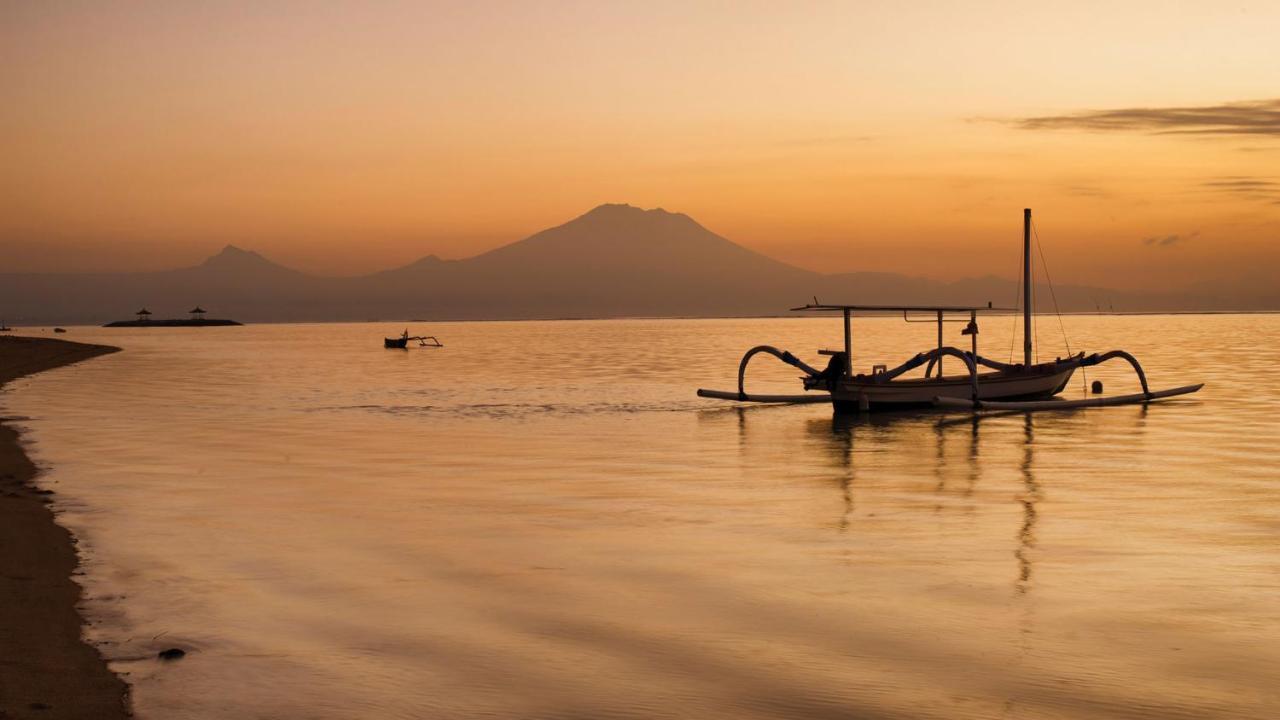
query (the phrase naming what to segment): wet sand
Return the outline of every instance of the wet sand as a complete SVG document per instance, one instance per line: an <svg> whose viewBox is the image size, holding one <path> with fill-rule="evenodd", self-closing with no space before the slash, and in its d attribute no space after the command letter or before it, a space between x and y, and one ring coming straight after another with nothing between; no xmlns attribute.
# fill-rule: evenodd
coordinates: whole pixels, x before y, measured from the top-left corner
<svg viewBox="0 0 1280 720"><path fill-rule="evenodd" d="M82 589L71 579L79 561L70 532L57 525L46 494L32 484L37 471L20 446L16 430L7 423L0 423L0 718L129 718L126 684L109 670L103 657L81 637L83 620L77 610ZM115 352L118 348L41 338L0 336L0 385L23 376Z"/></svg>

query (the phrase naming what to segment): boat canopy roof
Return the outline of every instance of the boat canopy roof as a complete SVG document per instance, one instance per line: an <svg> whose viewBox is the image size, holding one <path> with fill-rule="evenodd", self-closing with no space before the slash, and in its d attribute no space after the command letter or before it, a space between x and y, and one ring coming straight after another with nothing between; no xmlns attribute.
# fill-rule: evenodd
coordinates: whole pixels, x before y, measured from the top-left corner
<svg viewBox="0 0 1280 720"><path fill-rule="evenodd" d="M800 307L791 308L791 311L856 311L879 312L974 312L984 311L1015 312L1016 308L1008 308L994 307L990 304L983 306L916 305L853 305L818 303L814 302Z"/></svg>

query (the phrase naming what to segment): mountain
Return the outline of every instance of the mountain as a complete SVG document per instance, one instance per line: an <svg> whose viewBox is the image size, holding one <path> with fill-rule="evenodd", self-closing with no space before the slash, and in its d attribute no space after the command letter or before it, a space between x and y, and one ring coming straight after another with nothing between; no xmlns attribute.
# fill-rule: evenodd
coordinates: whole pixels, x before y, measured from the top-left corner
<svg viewBox="0 0 1280 720"><path fill-rule="evenodd" d="M270 261L256 252L244 250L233 245L227 245L217 254L208 258L198 266L184 270L191 275L214 278L263 279L277 279L291 277L302 277L301 273Z"/></svg>
<svg viewBox="0 0 1280 720"><path fill-rule="evenodd" d="M159 317L182 317L193 305L209 303L212 316L236 318L240 316L264 319L284 318L306 313L311 298L322 292L326 282L269 261L258 254L229 245L197 266L166 271L129 273L45 273L0 275L0 313L9 323L97 323L129 318L140 307L148 307Z"/></svg>
<svg viewBox="0 0 1280 720"><path fill-rule="evenodd" d="M821 276L765 257L714 234L684 214L605 204L567 223L469 259L454 262L424 261L373 276L382 283L382 297L413 298L419 315L430 314L464 318L490 317L519 318L689 315L761 313L778 310L755 296L776 297Z"/></svg>
<svg viewBox="0 0 1280 720"><path fill-rule="evenodd" d="M736 244L708 230L685 214L608 203L568 222L491 251L459 261L428 256L402 267L360 277L334 278L311 276L277 264L254 252L229 245L197 266L161 272L78 274L0 274L0 318L12 324L99 322L125 318L144 305L160 316L180 316L199 303L216 316L252 322L273 321L400 319L512 319L638 316L733 316L778 314L815 296L827 301L890 304L1009 304L1016 294L1016 281L988 276L947 283L887 273L821 274L787 265ZM1240 299L1177 295L1157 296L1067 285L1054 290L1062 311L1127 310L1236 309ZM1048 289L1037 288L1043 309L1047 309Z"/></svg>

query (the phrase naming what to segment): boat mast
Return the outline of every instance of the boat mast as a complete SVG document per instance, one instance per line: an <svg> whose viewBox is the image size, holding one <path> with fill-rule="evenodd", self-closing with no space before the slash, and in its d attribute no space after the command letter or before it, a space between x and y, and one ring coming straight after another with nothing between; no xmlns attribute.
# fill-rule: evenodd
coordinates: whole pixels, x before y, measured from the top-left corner
<svg viewBox="0 0 1280 720"><path fill-rule="evenodd" d="M1032 295L1031 286L1032 279L1031 274L1031 209L1027 207L1024 211L1023 285L1024 333L1024 365L1028 367L1032 364L1032 314L1031 299Z"/></svg>
<svg viewBox="0 0 1280 720"><path fill-rule="evenodd" d="M843 371L845 377L852 378L851 341L851 310L848 308L844 308L843 313L844 364Z"/></svg>

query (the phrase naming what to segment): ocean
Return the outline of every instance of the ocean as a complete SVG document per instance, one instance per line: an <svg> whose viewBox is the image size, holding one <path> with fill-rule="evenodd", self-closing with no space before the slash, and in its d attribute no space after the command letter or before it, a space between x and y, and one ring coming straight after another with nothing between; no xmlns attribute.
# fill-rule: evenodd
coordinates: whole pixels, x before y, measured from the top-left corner
<svg viewBox="0 0 1280 720"><path fill-rule="evenodd" d="M1130 350L1142 361L1154 389L1205 381L1200 394L1147 406L982 416L924 413L835 418L827 405L741 407L695 397L696 388L735 389L738 358L753 344L773 343L818 365L817 349L841 343L837 318L411 323L409 332L437 335L445 348L382 349L404 324L310 324L149 330L71 327L67 339L118 345L126 351L16 381L0 395L0 411L16 417L61 519L80 541L90 638L130 684L138 718L1272 718L1280 716L1280 371L1280 315L1173 315L1040 317L1037 330L1041 359L1076 351ZM900 362L935 343L934 328L891 317L854 320L855 369ZM1076 374L1065 395L1079 398L1096 378L1113 394L1138 391L1130 369L1120 363ZM748 374L749 391L797 393L796 370L759 356ZM998 360L1014 356L1015 317L984 318L980 351ZM187 649L181 661L159 662L158 650ZM948 327L950 343L968 347L957 326Z"/></svg>

